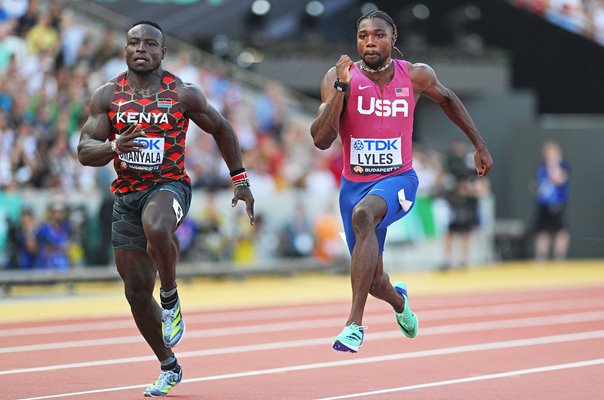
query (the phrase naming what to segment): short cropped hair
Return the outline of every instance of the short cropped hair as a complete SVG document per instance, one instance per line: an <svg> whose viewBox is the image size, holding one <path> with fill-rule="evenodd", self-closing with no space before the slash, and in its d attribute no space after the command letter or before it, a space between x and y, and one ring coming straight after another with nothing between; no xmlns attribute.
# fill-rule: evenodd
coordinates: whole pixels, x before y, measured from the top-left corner
<svg viewBox="0 0 604 400"><path fill-rule="evenodd" d="M148 25L153 27L157 29L161 32L162 36L162 41L165 41L165 36L163 30L159 24L153 21L147 20L143 20L136 22L132 25L130 29L131 29L139 25ZM163 47L163 42L162 45Z"/></svg>
<svg viewBox="0 0 604 400"><path fill-rule="evenodd" d="M147 20L143 20L136 22L130 27L133 28L139 25L143 25L143 24L152 26L159 30L163 35L163 30L159 24L153 21Z"/></svg>
<svg viewBox="0 0 604 400"><path fill-rule="evenodd" d="M395 35L397 35L397 29L396 24L395 24L393 19L385 12L380 10L373 10L361 16L357 21L357 30L362 20L375 18L379 18L383 20L389 24L392 28L394 36Z"/></svg>

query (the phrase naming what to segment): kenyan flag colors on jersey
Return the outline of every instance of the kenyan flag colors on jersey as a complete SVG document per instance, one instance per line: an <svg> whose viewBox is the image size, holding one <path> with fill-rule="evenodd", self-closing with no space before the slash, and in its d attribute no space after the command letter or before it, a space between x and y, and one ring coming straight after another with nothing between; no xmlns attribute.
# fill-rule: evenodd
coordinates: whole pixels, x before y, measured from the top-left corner
<svg viewBox="0 0 604 400"><path fill-rule="evenodd" d="M117 77L115 91L108 115L112 124L112 131L111 140L117 137L131 125L140 123L146 136L135 139L144 145L139 152L126 153L115 157L114 166L117 173L117 178L112 184L112 190L117 193L126 193L145 190L155 185L171 181L182 181L186 183L191 182L185 170L185 142L188 125L188 119L184 117L178 98L176 82L176 77L167 71L163 71L162 78L162 86L156 94L146 97L134 94L128 84L127 77L125 72Z"/></svg>

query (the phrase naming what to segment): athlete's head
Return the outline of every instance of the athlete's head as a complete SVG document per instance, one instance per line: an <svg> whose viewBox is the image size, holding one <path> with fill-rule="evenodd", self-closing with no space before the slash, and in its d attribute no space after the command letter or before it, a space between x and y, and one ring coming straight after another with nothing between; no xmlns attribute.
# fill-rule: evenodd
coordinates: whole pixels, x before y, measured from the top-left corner
<svg viewBox="0 0 604 400"><path fill-rule="evenodd" d="M162 28L157 23L150 21L139 21L133 25L127 34L127 41L125 49L126 62L130 70L141 73L151 72L159 68L166 52L165 39Z"/></svg>
<svg viewBox="0 0 604 400"><path fill-rule="evenodd" d="M362 15L357 21L357 45L359 54L366 65L373 69L377 69L386 63L391 54L391 49L393 48L397 38L397 30L396 25L391 17L383 11L375 10Z"/></svg>

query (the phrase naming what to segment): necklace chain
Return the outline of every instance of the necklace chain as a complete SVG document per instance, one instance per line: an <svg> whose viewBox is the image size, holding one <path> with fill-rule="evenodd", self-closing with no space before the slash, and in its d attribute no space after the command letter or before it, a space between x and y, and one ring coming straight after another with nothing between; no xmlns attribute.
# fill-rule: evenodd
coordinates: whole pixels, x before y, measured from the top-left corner
<svg viewBox="0 0 604 400"><path fill-rule="evenodd" d="M369 68L361 59L360 66L361 70L372 73L376 73L381 72L387 69L392 63L392 59L390 59L390 61L386 64L379 68L380 69L375 70L371 68Z"/></svg>

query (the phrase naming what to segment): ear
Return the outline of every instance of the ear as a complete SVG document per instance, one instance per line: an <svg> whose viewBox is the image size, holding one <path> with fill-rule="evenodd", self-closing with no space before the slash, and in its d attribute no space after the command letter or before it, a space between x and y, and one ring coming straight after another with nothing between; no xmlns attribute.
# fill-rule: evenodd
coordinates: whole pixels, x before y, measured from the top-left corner
<svg viewBox="0 0 604 400"><path fill-rule="evenodd" d="M392 47L394 47L396 43L397 39L397 34L393 34L392 37Z"/></svg>

